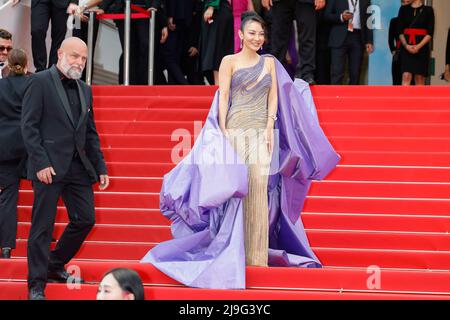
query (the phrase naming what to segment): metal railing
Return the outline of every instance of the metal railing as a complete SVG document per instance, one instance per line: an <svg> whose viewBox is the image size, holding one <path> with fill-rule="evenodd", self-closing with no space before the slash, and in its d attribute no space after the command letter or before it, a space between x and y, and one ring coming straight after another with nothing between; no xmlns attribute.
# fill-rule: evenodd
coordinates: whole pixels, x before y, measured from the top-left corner
<svg viewBox="0 0 450 320"><path fill-rule="evenodd" d="M112 15L106 14L97 17L97 19L124 19L124 33L123 64L123 85L128 86L130 82L130 43L131 21L133 17L131 11L132 9L131 0L125 0L125 11L123 15L117 14ZM149 18L149 44L148 67L148 84L153 86L154 78L153 74L154 68L155 37L155 24L156 15L154 11L148 11ZM92 81L93 63L93 46L95 45L93 42L95 11L89 11L88 34L88 56L86 68L86 83L91 85ZM142 16L142 8L140 11Z"/></svg>

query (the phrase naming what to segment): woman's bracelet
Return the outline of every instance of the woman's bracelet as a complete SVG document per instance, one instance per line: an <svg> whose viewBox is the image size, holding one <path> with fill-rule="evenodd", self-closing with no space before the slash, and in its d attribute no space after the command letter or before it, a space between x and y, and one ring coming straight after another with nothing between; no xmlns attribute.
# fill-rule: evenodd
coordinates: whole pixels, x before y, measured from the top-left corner
<svg viewBox="0 0 450 320"><path fill-rule="evenodd" d="M273 119L275 122L277 119L276 115L272 114L269 114L268 117Z"/></svg>

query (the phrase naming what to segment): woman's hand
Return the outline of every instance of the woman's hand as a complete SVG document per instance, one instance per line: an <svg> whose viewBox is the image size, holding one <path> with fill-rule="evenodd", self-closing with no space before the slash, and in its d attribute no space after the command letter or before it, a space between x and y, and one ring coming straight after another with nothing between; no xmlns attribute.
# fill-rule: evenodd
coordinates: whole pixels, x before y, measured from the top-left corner
<svg viewBox="0 0 450 320"><path fill-rule="evenodd" d="M412 54L417 54L419 52L420 48L419 48L415 45L407 45L406 48L407 51Z"/></svg>
<svg viewBox="0 0 450 320"><path fill-rule="evenodd" d="M444 74L444 79L448 82L450 82L450 66L448 65L446 65L446 68Z"/></svg>
<svg viewBox="0 0 450 320"><path fill-rule="evenodd" d="M267 144L268 151L271 155L273 153L274 143L274 127L272 126L267 126L264 132L264 137L266 145Z"/></svg>
<svg viewBox="0 0 450 320"><path fill-rule="evenodd" d="M165 43L168 37L168 29L169 28L165 27L161 30L161 36L160 43L163 44Z"/></svg>
<svg viewBox="0 0 450 320"><path fill-rule="evenodd" d="M224 127L221 126L220 129L225 137L228 138L229 138L229 134L228 130Z"/></svg>
<svg viewBox="0 0 450 320"><path fill-rule="evenodd" d="M212 18L214 13L214 8L212 7L208 7L206 11L204 13L204 21L208 23L212 22Z"/></svg>

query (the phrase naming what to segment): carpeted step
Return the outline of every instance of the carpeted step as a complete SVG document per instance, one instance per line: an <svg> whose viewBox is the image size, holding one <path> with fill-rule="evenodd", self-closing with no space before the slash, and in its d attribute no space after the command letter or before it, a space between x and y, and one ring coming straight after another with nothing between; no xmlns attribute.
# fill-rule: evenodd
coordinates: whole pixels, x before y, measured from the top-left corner
<svg viewBox="0 0 450 320"><path fill-rule="evenodd" d="M366 109L362 110L346 110L322 109L317 112L320 122L350 122L361 123L365 122L374 123L395 123L400 121L406 123L446 123L450 122L450 111L446 110L370 110ZM170 121L176 120L189 121L203 121L207 116L209 111L207 108L203 109L197 108L136 108L125 107L121 108L100 108L96 110L95 115L96 120L107 121L121 120L124 121L153 121L157 120Z"/></svg>
<svg viewBox="0 0 450 320"><path fill-rule="evenodd" d="M246 267L246 285L248 289L261 288L273 290L303 290L354 291L379 293L384 292L412 293L431 292L438 294L450 294L449 288L450 278L446 272L432 271L408 271L380 269L371 268L367 269L356 268L352 269L326 268L321 269L313 268L290 268L272 267L268 268L254 267ZM145 286L158 286L181 285L162 273L150 264L118 262L92 262L73 260L67 266L70 270L77 269L86 282L97 284L105 273L110 269L120 267L133 269L139 274ZM27 264L25 259L13 259L8 262L0 260L0 279L20 281L26 280L27 274ZM373 287L369 288L368 283L373 284L368 277L375 274L379 276L381 280L377 288Z"/></svg>
<svg viewBox="0 0 450 320"><path fill-rule="evenodd" d="M373 137L423 137L446 138L450 138L450 124L446 123L433 124L411 123L365 123L343 122L322 122L321 125L324 131L327 136ZM96 121L96 125L100 134L161 134L172 135L175 131L181 133L193 134L195 125L200 127L200 121L127 121L116 120L112 121Z"/></svg>
<svg viewBox="0 0 450 320"><path fill-rule="evenodd" d="M424 269L449 270L450 262L450 251L444 251L400 250L376 249L334 248L323 248L311 247L321 261L323 265L331 267L357 267L366 268L372 265L376 265L382 268L413 269ZM83 245L79 252L75 257L76 259L91 260L110 260L139 261L155 244L134 243L118 242L105 242L87 241ZM17 249L13 250L13 257L26 258L26 240L19 240L17 243Z"/></svg>
<svg viewBox="0 0 450 320"><path fill-rule="evenodd" d="M420 152L450 152L450 138L406 138L356 137L343 137L338 136L334 137L329 137L330 141L336 150L365 151L375 151ZM172 136L168 134L155 135L139 134L134 135L112 134L102 134L101 139L102 147L106 149L109 148L150 148L154 147L163 148L172 148L181 142L180 136ZM191 141L193 142L194 137L190 136Z"/></svg>
<svg viewBox="0 0 450 320"><path fill-rule="evenodd" d="M413 300L444 299L450 299L450 295L403 294L364 293L342 292L298 291L265 290L261 289L243 290L219 290L163 287L145 287L145 296L147 300L299 300L316 299L323 300L327 299L332 300L397 300L411 299ZM74 290L69 290L64 284L49 284L46 290L46 296L48 300L95 300L98 288L98 285L81 285L80 289ZM27 299L27 288L26 283L17 282L7 283L0 282L0 299L4 299L23 300Z"/></svg>
<svg viewBox="0 0 450 320"><path fill-rule="evenodd" d="M404 250L426 250L439 252L444 251L450 251L450 235L446 233L434 233L412 232L405 233L394 231L375 231L369 230L365 231L349 230L326 230L321 228L317 229L307 229L306 232L312 247L338 248L373 249ZM111 242L124 242L157 243L168 240L172 238L169 226L145 225L136 226L118 225L106 225L96 224L86 239L88 241ZM27 239L28 237L31 224L27 222L20 222L18 225L18 239ZM67 224L56 223L53 234L57 239L61 238L63 232Z"/></svg>

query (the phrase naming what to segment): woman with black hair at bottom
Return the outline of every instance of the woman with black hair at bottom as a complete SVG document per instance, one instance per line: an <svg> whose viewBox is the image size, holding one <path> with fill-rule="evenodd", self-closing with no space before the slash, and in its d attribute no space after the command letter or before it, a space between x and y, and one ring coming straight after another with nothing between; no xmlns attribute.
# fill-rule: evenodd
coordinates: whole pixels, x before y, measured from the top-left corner
<svg viewBox="0 0 450 320"><path fill-rule="evenodd" d="M105 273L99 285L97 296L97 300L145 300L144 288L140 277L136 271L125 268L115 268Z"/></svg>

